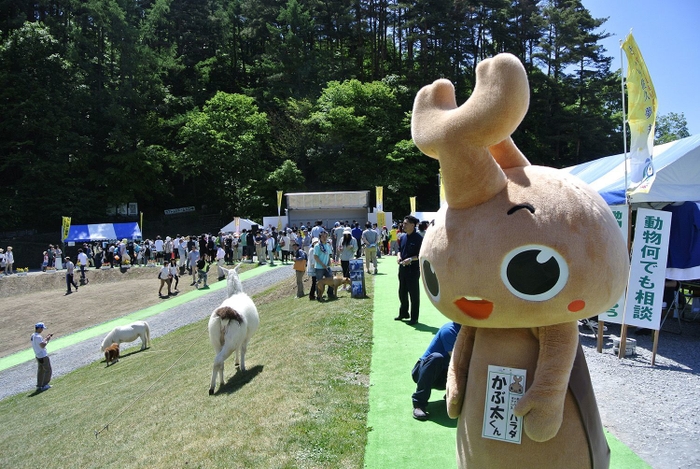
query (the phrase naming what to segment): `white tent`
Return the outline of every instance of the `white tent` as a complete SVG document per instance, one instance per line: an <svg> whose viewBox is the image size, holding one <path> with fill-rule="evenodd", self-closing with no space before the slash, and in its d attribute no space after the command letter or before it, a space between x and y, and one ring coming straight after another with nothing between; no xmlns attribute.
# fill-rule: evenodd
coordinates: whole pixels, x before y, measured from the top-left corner
<svg viewBox="0 0 700 469"><path fill-rule="evenodd" d="M689 137L654 147L653 158L655 177L648 193L633 192L630 197L631 203L640 203L700 201L700 135ZM585 181L602 196L610 205L625 204L625 161L624 154L606 157L564 169Z"/></svg>
<svg viewBox="0 0 700 469"><path fill-rule="evenodd" d="M235 219L220 229L220 232L226 233L240 231L244 229L250 231L253 225L257 225L259 224L249 219L243 218L239 218L238 223L238 227L236 226Z"/></svg>
<svg viewBox="0 0 700 469"><path fill-rule="evenodd" d="M630 203L635 204L648 203L659 209L672 212L673 216L671 227L669 257L666 273L667 278L679 280L692 280L700 277L700 207L695 202L700 200L700 136L693 136L654 147L653 162L655 177L648 193L634 192L630 193ZM624 155L614 155L564 169L588 183L595 190L611 205L620 205L625 203L625 165Z"/></svg>

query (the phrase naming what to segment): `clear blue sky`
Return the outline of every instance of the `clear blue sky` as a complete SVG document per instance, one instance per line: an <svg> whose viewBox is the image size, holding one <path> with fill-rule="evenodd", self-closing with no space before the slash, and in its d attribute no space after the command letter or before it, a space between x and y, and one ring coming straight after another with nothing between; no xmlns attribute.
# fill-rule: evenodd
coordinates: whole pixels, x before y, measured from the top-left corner
<svg viewBox="0 0 700 469"><path fill-rule="evenodd" d="M613 57L612 70L619 69L621 65L619 44L631 29L645 61L657 94L658 104L657 115L673 112L685 114L691 136L700 134L700 0L581 0L594 18L609 18L597 32L606 32L613 35L601 42L607 51L606 55ZM623 71L626 71L627 63L625 57Z"/></svg>

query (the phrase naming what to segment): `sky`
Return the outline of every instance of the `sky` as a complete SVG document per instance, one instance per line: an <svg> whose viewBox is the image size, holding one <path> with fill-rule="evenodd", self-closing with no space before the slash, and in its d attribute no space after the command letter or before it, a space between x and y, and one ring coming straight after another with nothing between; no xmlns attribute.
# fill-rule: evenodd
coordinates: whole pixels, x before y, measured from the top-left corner
<svg viewBox="0 0 700 469"><path fill-rule="evenodd" d="M672 112L684 114L690 135L700 134L700 0L581 0L584 6L594 18L609 18L597 31L613 34L599 43L607 50L606 55L612 57L611 70L617 70L622 66L620 57L621 53L619 43L624 39L631 29L646 64L656 91L658 104L657 116ZM626 74L627 62L625 57L623 71Z"/></svg>

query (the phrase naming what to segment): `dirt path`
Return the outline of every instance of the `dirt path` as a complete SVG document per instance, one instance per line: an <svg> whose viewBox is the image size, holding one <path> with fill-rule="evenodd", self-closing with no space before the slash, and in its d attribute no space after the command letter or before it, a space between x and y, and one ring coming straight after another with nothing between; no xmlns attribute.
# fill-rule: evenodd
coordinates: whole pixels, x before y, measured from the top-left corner
<svg viewBox="0 0 700 469"><path fill-rule="evenodd" d="M32 273L25 277L12 276L0 279L0 294L2 309L0 316L0 358L30 347L29 338L34 330L32 325L41 320L49 327L48 331L59 337L105 322L168 300L158 298L158 291L160 282L157 278L159 268L134 268L122 274L118 269L102 270L90 269L87 274L89 283L70 295L66 295L65 272L51 273ZM194 289L191 276L181 277L178 288L182 294ZM210 281L217 281L215 265L210 274Z"/></svg>

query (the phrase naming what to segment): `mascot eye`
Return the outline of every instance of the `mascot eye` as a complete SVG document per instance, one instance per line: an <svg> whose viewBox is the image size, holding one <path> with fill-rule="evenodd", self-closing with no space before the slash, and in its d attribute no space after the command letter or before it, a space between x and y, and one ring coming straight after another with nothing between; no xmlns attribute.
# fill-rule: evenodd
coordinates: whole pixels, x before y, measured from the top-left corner
<svg viewBox="0 0 700 469"><path fill-rule="evenodd" d="M568 265L562 256L550 247L539 245L527 245L516 248L507 254L501 266L501 277L508 290L519 298L531 301L545 301L554 297L563 289L567 282L569 274Z"/></svg>
<svg viewBox="0 0 700 469"><path fill-rule="evenodd" d="M429 293L433 298L434 301L439 301L440 295L440 290L438 278L433 269L432 266L428 260L423 260L422 269L423 278L427 289Z"/></svg>

